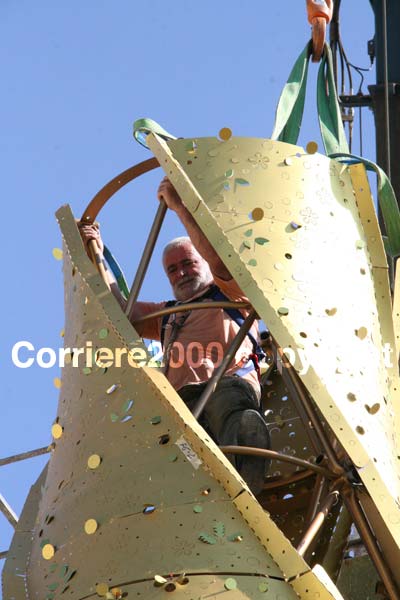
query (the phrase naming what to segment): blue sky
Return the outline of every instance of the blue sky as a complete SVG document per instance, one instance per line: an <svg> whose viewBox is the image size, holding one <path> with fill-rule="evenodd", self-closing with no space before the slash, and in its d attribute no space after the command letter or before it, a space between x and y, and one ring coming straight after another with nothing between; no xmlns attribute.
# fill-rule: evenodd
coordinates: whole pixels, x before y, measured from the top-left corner
<svg viewBox="0 0 400 600"><path fill-rule="evenodd" d="M62 346L60 332L64 326L62 266L52 257L52 249L62 244L53 212L61 205L69 202L76 217L80 217L92 197L107 181L130 166L151 156L132 139L132 121L148 115L178 137L211 136L227 125L238 136L268 137L272 131L276 104L291 67L310 36L304 1L241 0L190 2L186 0L71 0L65 2L50 0L3 0L0 5L0 52L2 59L2 91L0 100L2 193L2 273L0 365L1 384L0 457L7 456L50 444L52 423L57 413L58 393L52 380L60 374L57 367L20 369L12 364L11 348L19 340L28 340L37 348ZM157 206L156 189L162 175L159 169L135 182L114 197L100 215L103 235L131 282ZM350 61L362 67L370 66L365 44L373 35L373 14L368 0L342 0L341 19L342 39ZM48 459L41 457L0 468L0 491L19 515L30 487ZM171 298L168 282L160 273L160 253L163 243L183 232L173 215L169 215L141 295L145 299L159 300ZM311 65L306 110L299 144L318 139L315 99L315 65ZM371 112L363 110L364 156L375 159L374 128ZM13 530L0 513L0 551L8 549ZM358 136L359 120L356 114L354 153L359 153ZM374 83L374 69L367 77L367 83Z"/></svg>

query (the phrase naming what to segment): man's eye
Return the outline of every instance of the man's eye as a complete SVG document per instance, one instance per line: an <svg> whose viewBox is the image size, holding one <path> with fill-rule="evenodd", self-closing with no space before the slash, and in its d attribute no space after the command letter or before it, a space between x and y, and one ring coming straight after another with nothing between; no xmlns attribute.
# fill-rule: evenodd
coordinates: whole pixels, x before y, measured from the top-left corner
<svg viewBox="0 0 400 600"><path fill-rule="evenodd" d="M175 272L176 271L176 267L171 267L169 268L168 269L168 273L170 274Z"/></svg>

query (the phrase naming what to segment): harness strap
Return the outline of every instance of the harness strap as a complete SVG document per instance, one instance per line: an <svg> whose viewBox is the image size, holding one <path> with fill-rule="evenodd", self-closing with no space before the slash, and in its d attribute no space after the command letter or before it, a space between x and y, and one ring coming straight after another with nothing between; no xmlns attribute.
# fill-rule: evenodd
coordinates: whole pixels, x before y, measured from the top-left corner
<svg viewBox="0 0 400 600"><path fill-rule="evenodd" d="M261 375L260 370L259 361L263 359L266 355L251 332L248 332L247 335L252 343L253 347L253 353L249 356L249 360L252 360L255 369L259 379ZM195 299L199 301L208 298L217 301L226 301L230 299L220 290L218 286L214 284L202 295ZM240 328L245 320L242 314L238 309L232 308L225 308L224 311ZM162 319L161 326L160 339L162 347L164 348L165 331L169 320L169 315L165 315ZM173 300L166 302L165 307L175 306L179 302Z"/></svg>

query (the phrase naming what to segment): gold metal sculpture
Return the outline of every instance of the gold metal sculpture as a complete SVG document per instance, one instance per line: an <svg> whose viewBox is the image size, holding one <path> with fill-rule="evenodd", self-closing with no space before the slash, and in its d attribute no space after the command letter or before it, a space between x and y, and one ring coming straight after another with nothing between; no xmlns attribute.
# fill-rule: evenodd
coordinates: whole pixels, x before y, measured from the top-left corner
<svg viewBox="0 0 400 600"><path fill-rule="evenodd" d="M93 263L87 258L72 211L64 206L57 213L65 247L54 255L64 260L66 322L65 329L65 363L61 380L54 381L61 394L52 430L51 460L30 492L12 542L3 573L3 591L5 600L88 598L162 598L169 592L187 600L204 600L226 594L231 600L351 599L371 597L380 586L391 600L400 599L400 429L398 360L400 345L400 282L397 276L392 303L385 250L364 166L342 162L319 154L314 141L303 147L269 139L234 137L227 126L214 138L172 139L164 130L148 134L146 143L155 156L118 176L96 195L81 219L91 223L109 197L136 176L160 165L178 192L182 200L252 304L251 319L255 314L267 324L270 336L262 402L272 441L272 450L216 446L162 374L109 289L101 256L92 243ZM263 492L255 499L226 456L233 453L261 454L272 460ZM129 308L135 302L166 210L161 203L127 303ZM301 120L301 100L309 54L305 49L294 67L299 83L290 116L276 118L282 129L293 127L292 115ZM330 1L323 12L311 2L313 12L315 61L321 56L326 21L330 20ZM343 553L353 523L367 552L362 561L343 561ZM337 109L323 121L323 139L339 143L344 138ZM319 80L319 89L325 91L325 80Z"/></svg>
<svg viewBox="0 0 400 600"><path fill-rule="evenodd" d="M288 540L247 488L233 467L201 428L162 374L147 364L145 347L85 253L73 216L67 206L57 212L64 239L64 269L66 288L65 348L84 348L81 362L71 349L63 371L58 414L53 427L54 449L46 472L29 497L3 572L3 586L9 598L42 597L121 597L125 594L155 598L171 590L186 598L204 598L227 592L233 598L338 598L342 597L320 564L311 568L302 557L309 543L306 523ZM361 529L368 519L365 542L372 556L378 547L391 551L375 564L392 598L396 597L400 513L398 503L397 371L385 363L384 345L395 345L386 260L363 166L348 167L296 146L263 139L235 138L223 132L225 139L209 138L167 142L152 134L148 143L183 200L269 328L280 352L277 358L289 385L302 385L306 409L318 415L323 431L297 428L298 437L316 436L327 459L318 477L329 484L311 523L317 530L340 496ZM308 446L303 458L314 464ZM277 476L268 489L281 486Z"/></svg>

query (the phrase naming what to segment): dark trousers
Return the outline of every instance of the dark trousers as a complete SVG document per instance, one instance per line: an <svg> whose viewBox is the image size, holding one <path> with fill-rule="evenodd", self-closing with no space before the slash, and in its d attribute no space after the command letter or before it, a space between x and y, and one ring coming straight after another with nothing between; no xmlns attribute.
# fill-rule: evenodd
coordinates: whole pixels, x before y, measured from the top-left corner
<svg viewBox="0 0 400 600"><path fill-rule="evenodd" d="M260 401L253 386L244 379L237 376L225 376L221 380L208 402L203 412L200 416L199 422L219 446L232 445L238 445L237 435L240 417L243 411L249 409L259 410ZM188 407L192 411L208 382L189 384L177 391Z"/></svg>

